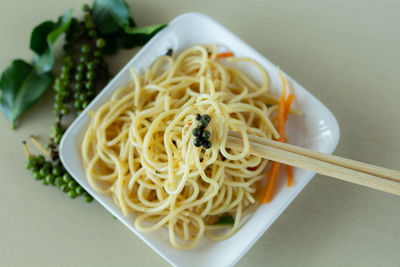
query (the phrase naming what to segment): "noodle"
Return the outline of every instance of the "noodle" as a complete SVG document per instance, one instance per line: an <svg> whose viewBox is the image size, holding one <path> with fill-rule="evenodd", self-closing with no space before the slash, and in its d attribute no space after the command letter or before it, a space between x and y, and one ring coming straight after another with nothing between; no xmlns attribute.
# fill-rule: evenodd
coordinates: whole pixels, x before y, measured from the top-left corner
<svg viewBox="0 0 400 267"><path fill-rule="evenodd" d="M255 209L258 204L259 194L259 181L265 177L265 170L268 160L247 154L249 150L248 134L270 139L280 137L269 117L276 108L276 102L269 93L269 80L266 72L259 64L249 58L237 58L217 59L217 46L211 45L191 47L183 51L174 59L169 56L160 56L141 77L132 69L133 83L126 87L118 89L109 100L94 113L82 143L82 156L87 178L91 187L99 193L111 195L115 203L126 216L131 213L136 213L135 226L139 231L150 232L163 227L168 228L171 246L181 249L189 249L194 247L204 235L214 240L226 239L237 231L246 215ZM210 115L211 119L207 128L211 133L212 145L209 149L193 146L194 138L192 131L197 125L196 113ZM263 81L260 86L232 64L221 64L225 61L242 62L254 65L261 73ZM242 134L244 145L243 151L237 151L225 147L229 129ZM214 224L222 217L230 214L234 219L234 225L218 225Z"/></svg>

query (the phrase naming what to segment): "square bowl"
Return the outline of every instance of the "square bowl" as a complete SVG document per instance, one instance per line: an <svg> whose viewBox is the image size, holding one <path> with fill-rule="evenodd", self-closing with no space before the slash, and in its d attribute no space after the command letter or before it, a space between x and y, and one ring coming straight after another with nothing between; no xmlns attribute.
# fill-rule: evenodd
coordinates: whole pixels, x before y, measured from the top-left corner
<svg viewBox="0 0 400 267"><path fill-rule="evenodd" d="M195 249L188 251L177 250L170 245L167 230L163 229L150 233L139 232L134 226L134 215L124 216L114 204L111 197L97 193L88 184L81 159L80 148L83 136L90 119L87 110L96 110L107 101L114 91L126 85L132 81L129 70L132 66L140 73L151 65L158 56L164 55L169 48L178 51L197 44L217 44L234 52L235 56L252 58L262 65L269 73L271 92L279 96L281 85L276 66L224 27L212 19L202 14L196 13L186 13L175 18L137 53L71 125L63 136L60 146L60 157L67 170L81 186L85 188L95 199L115 216L133 232L171 264L175 266L230 266L236 263L250 248L278 217L311 179L316 173L300 169L294 169L294 186L286 187L283 183L277 185L279 191L270 204L260 206L231 238L218 242L203 238ZM287 124L287 133L290 143L326 153L332 153L337 145L340 136L339 127L335 118L325 106L305 89L284 73L295 96L294 108L302 111L302 116L290 115Z"/></svg>

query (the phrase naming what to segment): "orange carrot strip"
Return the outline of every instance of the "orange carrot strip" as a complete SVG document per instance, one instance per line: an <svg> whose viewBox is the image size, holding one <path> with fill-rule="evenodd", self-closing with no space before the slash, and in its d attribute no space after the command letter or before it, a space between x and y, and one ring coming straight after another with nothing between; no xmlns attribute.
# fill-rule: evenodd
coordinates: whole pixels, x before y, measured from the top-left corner
<svg viewBox="0 0 400 267"><path fill-rule="evenodd" d="M269 203L272 199L274 188L279 173L280 165L282 165L278 162L273 161L272 164L270 173L266 188L265 189L262 196L261 201L262 205L263 204Z"/></svg>
<svg viewBox="0 0 400 267"><path fill-rule="evenodd" d="M290 187L293 185L293 170L292 166L288 165L285 165L287 174L287 186Z"/></svg>
<svg viewBox="0 0 400 267"><path fill-rule="evenodd" d="M286 101L285 106L285 122L286 122L288 115L290 111L290 107L294 99L294 95L293 94L289 94L289 95Z"/></svg>
<svg viewBox="0 0 400 267"><path fill-rule="evenodd" d="M290 111L290 107L294 99L294 95L290 93L286 101L285 106L285 124L287 119L287 118ZM292 166L288 165L286 165L287 181L287 186L290 187L293 185L293 170Z"/></svg>
<svg viewBox="0 0 400 267"><path fill-rule="evenodd" d="M280 136L277 141L281 142L285 142L285 127L286 115L285 117L286 111L286 105L287 101L286 100L287 84L286 80L278 68L278 73L282 83L282 92L280 98L278 109L278 113L277 117L278 117L277 129ZM269 203L272 199L273 193L276 182L281 164L278 162L273 162L271 169L270 177L269 177L266 188L264 190L261 201L262 204ZM288 108L290 108L290 105L293 100L293 98L288 105Z"/></svg>
<svg viewBox="0 0 400 267"><path fill-rule="evenodd" d="M282 92L280 98L278 109L278 122L277 129L280 136L277 140L281 142L285 142L285 128L284 130L285 122L285 103L287 87L285 79L281 73L278 68L278 72L282 82ZM273 162L271 169L270 177L269 178L261 200L263 204L271 201L274 189L281 164L277 162Z"/></svg>
<svg viewBox="0 0 400 267"><path fill-rule="evenodd" d="M282 82L282 91L278 108L278 129L277 129L280 136L280 137L278 140L278 141L283 142L285 141L284 132L285 122L284 117L285 119L285 105L286 93L287 89L286 80L278 69L278 72Z"/></svg>
<svg viewBox="0 0 400 267"><path fill-rule="evenodd" d="M216 56L216 58L221 58L232 57L234 56L233 52L229 51L230 52L226 52L218 53Z"/></svg>
<svg viewBox="0 0 400 267"><path fill-rule="evenodd" d="M191 126L193 124L190 122L186 124L189 126Z"/></svg>

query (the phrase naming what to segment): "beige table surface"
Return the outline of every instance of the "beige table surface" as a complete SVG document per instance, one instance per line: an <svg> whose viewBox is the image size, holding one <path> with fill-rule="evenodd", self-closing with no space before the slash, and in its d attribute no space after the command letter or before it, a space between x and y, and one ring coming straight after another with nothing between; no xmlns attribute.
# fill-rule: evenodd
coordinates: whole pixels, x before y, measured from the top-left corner
<svg viewBox="0 0 400 267"><path fill-rule="evenodd" d="M139 25L168 22L179 14L190 11L202 12L218 20L284 70L330 108L341 126L341 139L335 154L399 170L400 154L400 1L394 0L319 1L315 0L285 1L175 1L129 1L134 17ZM34 132L45 140L52 123L51 91L33 109L21 118L21 126L15 131L11 131L9 122L0 113L0 266L168 266L168 264L97 203L86 204L82 198L72 200L55 188L36 182L24 168L24 154L20 142ZM317 175L314 179L240 261L237 266L400 266L400 197L387 194ZM0 71L4 69L13 58L19 57L30 60L32 55L28 48L30 32L34 25L48 19L54 19L68 8L74 8L80 15L81 0L66 1L56 0L16 0L0 2ZM130 50L111 60L114 74L136 51Z"/></svg>

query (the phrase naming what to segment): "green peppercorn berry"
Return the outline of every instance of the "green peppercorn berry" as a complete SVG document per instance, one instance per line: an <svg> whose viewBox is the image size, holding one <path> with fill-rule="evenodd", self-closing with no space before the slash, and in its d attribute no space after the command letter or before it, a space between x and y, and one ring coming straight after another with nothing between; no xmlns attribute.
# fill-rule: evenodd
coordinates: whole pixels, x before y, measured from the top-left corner
<svg viewBox="0 0 400 267"><path fill-rule="evenodd" d="M91 89L86 92L87 94L87 98L90 99L94 97L95 95L95 93L93 89Z"/></svg>
<svg viewBox="0 0 400 267"><path fill-rule="evenodd" d="M80 91L82 88L82 84L80 83L76 83L74 87L75 87L75 90Z"/></svg>
<svg viewBox="0 0 400 267"><path fill-rule="evenodd" d="M40 169L38 165L34 164L36 165L34 165L31 167L31 171L36 172L40 170L38 169Z"/></svg>
<svg viewBox="0 0 400 267"><path fill-rule="evenodd" d="M209 140L204 140L203 144L202 144L205 149L207 149L211 148L212 144Z"/></svg>
<svg viewBox="0 0 400 267"><path fill-rule="evenodd" d="M192 134L197 137L200 137L202 135L203 129L199 127L197 127L193 129Z"/></svg>
<svg viewBox="0 0 400 267"><path fill-rule="evenodd" d="M78 99L79 100L82 102L82 101L86 100L86 94L84 93L80 93Z"/></svg>
<svg viewBox="0 0 400 267"><path fill-rule="evenodd" d="M76 198L77 196L76 192L74 191L76 190L70 190L68 193L69 197L72 199Z"/></svg>
<svg viewBox="0 0 400 267"><path fill-rule="evenodd" d="M49 174L49 170L46 168L42 167L39 171L40 175L44 177L48 175L46 174Z"/></svg>
<svg viewBox="0 0 400 267"><path fill-rule="evenodd" d="M58 92L62 90L61 89L60 83L55 83L53 87L54 91Z"/></svg>
<svg viewBox="0 0 400 267"><path fill-rule="evenodd" d="M81 93L77 91L75 91L73 96L75 100L76 99L79 99L79 97Z"/></svg>
<svg viewBox="0 0 400 267"><path fill-rule="evenodd" d="M100 39L97 39L96 43L96 47L101 48L102 48L106 45L106 41L102 38L98 38Z"/></svg>
<svg viewBox="0 0 400 267"><path fill-rule="evenodd" d="M61 176L57 176L55 179L54 184L58 187L62 187L60 186L64 184L63 180Z"/></svg>
<svg viewBox="0 0 400 267"><path fill-rule="evenodd" d="M43 176L39 174L41 173L39 171L35 171L33 174L34 179L39 180L43 179Z"/></svg>
<svg viewBox="0 0 400 267"><path fill-rule="evenodd" d="M100 50L96 50L94 53L94 56L98 58L102 56L102 52Z"/></svg>
<svg viewBox="0 0 400 267"><path fill-rule="evenodd" d="M64 79L69 79L69 74L66 72L61 72L60 77L61 79L66 80Z"/></svg>
<svg viewBox="0 0 400 267"><path fill-rule="evenodd" d="M96 35L96 31L92 29L93 30L89 30L88 32L88 36L91 37L95 37Z"/></svg>
<svg viewBox="0 0 400 267"><path fill-rule="evenodd" d="M80 110L82 105L81 101L78 99L77 98L74 102L74 107L78 110Z"/></svg>
<svg viewBox="0 0 400 267"><path fill-rule="evenodd" d="M80 186L78 185L75 189L76 194L79 196L80 196L84 193L84 189Z"/></svg>
<svg viewBox="0 0 400 267"><path fill-rule="evenodd" d="M68 108L64 107L60 110L60 111L62 115L64 115L68 114L69 110Z"/></svg>
<svg viewBox="0 0 400 267"><path fill-rule="evenodd" d="M31 169L35 164L36 166L37 161L36 157L32 155L30 156L29 157L27 161L27 165L28 163L30 166Z"/></svg>
<svg viewBox="0 0 400 267"><path fill-rule="evenodd" d="M50 173L52 170L53 166L51 162L47 161L46 161L43 166L43 167L48 169Z"/></svg>
<svg viewBox="0 0 400 267"><path fill-rule="evenodd" d="M90 20L91 18L91 17L90 13L86 13L84 17L85 20Z"/></svg>
<svg viewBox="0 0 400 267"><path fill-rule="evenodd" d="M57 166L55 166L52 171L52 174L56 176L60 176L61 174L61 167Z"/></svg>
<svg viewBox="0 0 400 267"><path fill-rule="evenodd" d="M77 183L73 180L71 180L68 184L69 188L71 189L75 189L77 185Z"/></svg>
<svg viewBox="0 0 400 267"><path fill-rule="evenodd" d="M57 123L55 123L54 125L53 123L52 130L53 135L58 135L56 134L60 133L60 129Z"/></svg>
<svg viewBox="0 0 400 267"><path fill-rule="evenodd" d="M203 129L207 127L208 123L207 121L202 118L198 123L198 127L203 128Z"/></svg>
<svg viewBox="0 0 400 267"><path fill-rule="evenodd" d="M92 62L88 62L87 66L86 66L88 70L94 70L95 64L94 66L94 62L90 61Z"/></svg>
<svg viewBox="0 0 400 267"><path fill-rule="evenodd" d="M94 78L94 72L92 71L88 71L86 74L87 81L88 80L93 80Z"/></svg>
<svg viewBox="0 0 400 267"><path fill-rule="evenodd" d="M68 66L64 65L61 67L61 72L64 73L68 73L69 71L69 70Z"/></svg>
<svg viewBox="0 0 400 267"><path fill-rule="evenodd" d="M69 86L69 80L62 80L61 89L62 91L64 88L68 88Z"/></svg>
<svg viewBox="0 0 400 267"><path fill-rule="evenodd" d="M55 180L55 178L52 174L48 174L48 176L47 174L45 178L46 182L46 183L51 184L53 184Z"/></svg>
<svg viewBox="0 0 400 267"><path fill-rule="evenodd" d="M61 96L61 92L55 95L55 100L56 102L60 102L61 101L62 103L63 97Z"/></svg>
<svg viewBox="0 0 400 267"><path fill-rule="evenodd" d="M87 194L85 196L85 202L89 203L92 202L93 198L91 195Z"/></svg>
<svg viewBox="0 0 400 267"><path fill-rule="evenodd" d="M199 121L200 121L202 117L198 112L196 115L196 120Z"/></svg>
<svg viewBox="0 0 400 267"><path fill-rule="evenodd" d="M88 59L87 56L84 55L80 56L79 61L81 63L87 64L86 63Z"/></svg>
<svg viewBox="0 0 400 267"><path fill-rule="evenodd" d="M44 185L49 185L49 182L45 179L43 179L42 182Z"/></svg>
<svg viewBox="0 0 400 267"><path fill-rule="evenodd" d="M85 69L85 65L83 63L79 63L81 64L78 64L77 69L78 72L83 72Z"/></svg>
<svg viewBox="0 0 400 267"><path fill-rule="evenodd" d="M54 109L56 110L60 110L62 108L62 104L61 104L58 102L57 101L54 105Z"/></svg>
<svg viewBox="0 0 400 267"><path fill-rule="evenodd" d="M70 96L70 92L66 90L64 90L60 92L60 95L63 97L61 98L65 98L64 99L69 97Z"/></svg>
<svg viewBox="0 0 400 267"><path fill-rule="evenodd" d="M194 145L197 147L199 147L203 144L203 140L200 138L196 138L194 141Z"/></svg>
<svg viewBox="0 0 400 267"><path fill-rule="evenodd" d="M72 181L72 177L67 173L66 172L63 176L63 181L66 183L70 183L68 182Z"/></svg>
<svg viewBox="0 0 400 267"><path fill-rule="evenodd" d="M78 83L79 82L83 79L83 77L82 73L79 73L79 72L75 74L75 79Z"/></svg>
<svg viewBox="0 0 400 267"><path fill-rule="evenodd" d="M37 164L39 165L43 165L45 162L45 157L42 155L38 155L36 159Z"/></svg>
<svg viewBox="0 0 400 267"><path fill-rule="evenodd" d="M87 29L93 29L95 26L94 22L90 20L86 22L85 27Z"/></svg>
<svg viewBox="0 0 400 267"><path fill-rule="evenodd" d="M209 131L205 130L204 130L201 136L203 139L209 139L211 137L211 133Z"/></svg>
<svg viewBox="0 0 400 267"><path fill-rule="evenodd" d="M59 144L61 140L62 136L60 135L59 135L55 137L54 140L56 144Z"/></svg>
<svg viewBox="0 0 400 267"><path fill-rule="evenodd" d="M68 192L69 190L68 185L64 184L63 183L60 187L60 190L63 192Z"/></svg>
<svg viewBox="0 0 400 267"><path fill-rule="evenodd" d="M85 101L82 102L82 109L84 109L88 106L89 102L85 100Z"/></svg>
<svg viewBox="0 0 400 267"><path fill-rule="evenodd" d="M211 118L208 114L204 114L202 117L202 119L207 120L205 121L210 122Z"/></svg>
<svg viewBox="0 0 400 267"><path fill-rule="evenodd" d="M26 161L25 166L25 167L27 170L31 170L33 166L29 161Z"/></svg>
<svg viewBox="0 0 400 267"><path fill-rule="evenodd" d="M90 46L88 44L84 44L83 46L82 44L81 51L84 55L85 54L89 53L90 49Z"/></svg>
<svg viewBox="0 0 400 267"><path fill-rule="evenodd" d="M89 82L88 80L85 84L85 88L88 89L88 90L93 88L93 82L89 80Z"/></svg>

